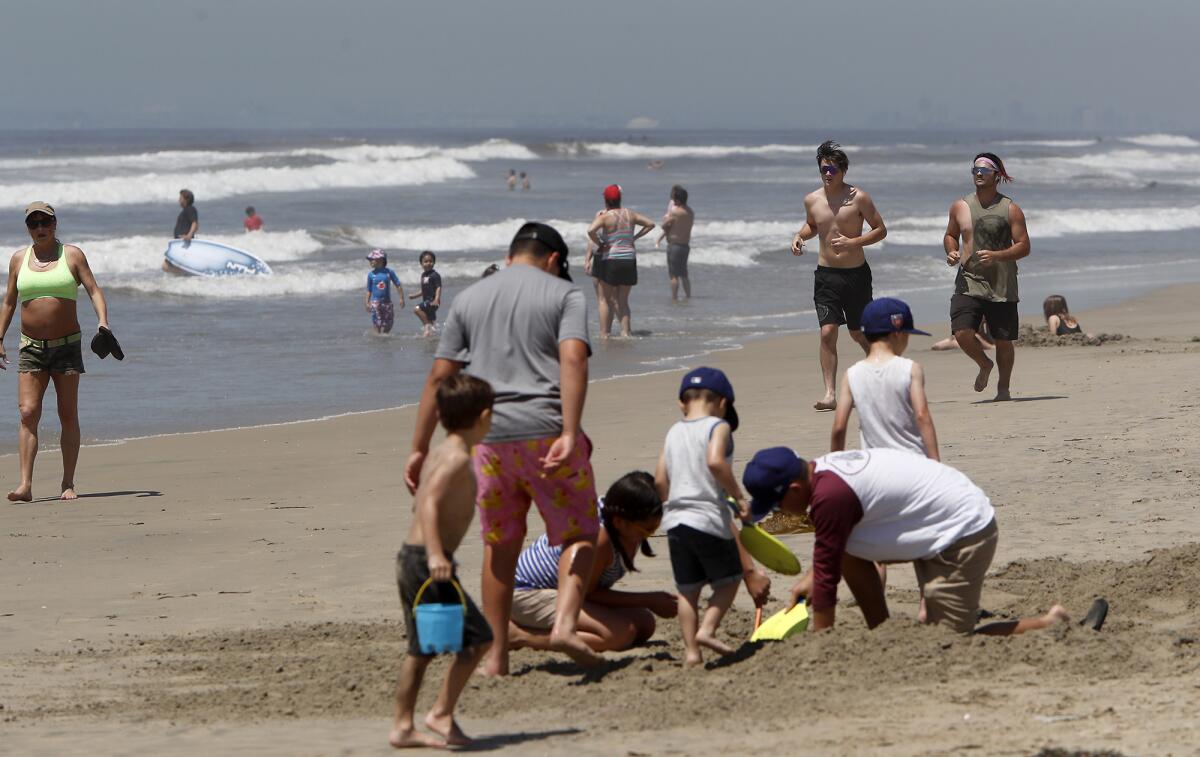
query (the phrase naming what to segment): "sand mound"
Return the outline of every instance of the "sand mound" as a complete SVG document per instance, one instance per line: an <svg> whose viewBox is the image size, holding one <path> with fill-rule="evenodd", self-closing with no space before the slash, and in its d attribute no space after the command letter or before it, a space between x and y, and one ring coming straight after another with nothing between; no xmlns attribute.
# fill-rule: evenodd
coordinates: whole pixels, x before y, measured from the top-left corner
<svg viewBox="0 0 1200 757"><path fill-rule="evenodd" d="M910 616L915 599L900 592L892 596L894 619L870 633L853 607L841 607L837 633L811 634L781 644L743 644L736 654L698 670L683 668L678 625L667 621L650 645L611 658L602 669L588 672L555 656L525 651L513 653L513 675L505 680L474 680L463 697L462 715L493 718L544 711L548 718L564 716L576 727L601 727L616 722L639 730L751 718L764 721L793 714L801 696L808 716L852 710L869 697L882 709L928 708L933 700L983 707L999 704L1003 688L1026 686L1031 678L1066 691L1082 691L1098 681L1195 675L1200 668L1200 648L1193 630L1199 617L1193 582L1200 566L1200 544L1156 552L1137 563L1022 561L1005 566L988 584L984 604L1001 615L1040 612L1057 600L1081 616L1095 595L1104 594L1113 605L1106 628L1098 633L1072 625L1016 638L962 637L942 628L919 626ZM54 669L70 669L89 680L84 687L65 689L50 686L22 708L5 710L12 719L80 714L205 722L339 716L382 716L390 710L396 668L402 656L403 630L397 620L356 623L330 623L134 640L101 650L85 648L29 660L52 680ZM734 611L720 629L725 639L746 639L752 630L750 614ZM834 675L838 686L821 686L820 698L807 697L807 688ZM430 680L439 680L444 660L430 667ZM428 686L420 706L429 707L434 686Z"/></svg>
<svg viewBox="0 0 1200 757"><path fill-rule="evenodd" d="M1092 346L1098 346L1106 343L1131 340L1128 335L1103 333L1099 334L1088 334L1084 333L1059 336L1050 333L1046 327L1034 327L1024 323L1020 328L1016 343L1024 347Z"/></svg>

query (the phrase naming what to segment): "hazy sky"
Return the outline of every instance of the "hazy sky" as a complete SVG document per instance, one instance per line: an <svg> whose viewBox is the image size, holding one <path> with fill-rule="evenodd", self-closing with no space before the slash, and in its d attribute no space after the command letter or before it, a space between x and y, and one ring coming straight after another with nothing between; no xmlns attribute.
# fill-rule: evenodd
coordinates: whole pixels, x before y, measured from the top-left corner
<svg viewBox="0 0 1200 757"><path fill-rule="evenodd" d="M639 115L673 128L990 126L1026 129L1199 131L1200 4L1192 0L1008 1L849 0L841 3L780 0L616 0L609 2L510 0L411 2L400 0L57 0L53 4L5 2L0 64L0 128L184 126L213 127L380 127L481 126L621 127Z"/></svg>

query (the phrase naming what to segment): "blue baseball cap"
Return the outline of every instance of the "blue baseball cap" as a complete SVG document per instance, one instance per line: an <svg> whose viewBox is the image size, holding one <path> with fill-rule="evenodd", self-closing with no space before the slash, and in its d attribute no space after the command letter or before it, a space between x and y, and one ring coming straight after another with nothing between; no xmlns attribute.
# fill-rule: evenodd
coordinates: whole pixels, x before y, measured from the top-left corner
<svg viewBox="0 0 1200 757"><path fill-rule="evenodd" d="M805 476L807 471L807 462L788 447L774 447L758 451L745 468L742 479L743 485L751 497L750 507L752 520L756 522L764 518L778 507L791 483L797 479Z"/></svg>
<svg viewBox="0 0 1200 757"><path fill-rule="evenodd" d="M883 334L900 332L930 336L928 332L915 329L913 315L908 305L900 299L888 297L872 300L864 309L861 318L861 330L867 334Z"/></svg>
<svg viewBox="0 0 1200 757"><path fill-rule="evenodd" d="M731 430L736 431L739 425L739 418L734 405L735 398L733 388L725 373L719 369L708 367L700 367L691 371L683 377L679 392L680 400L688 389L707 389L726 399L727 403L725 420L729 423Z"/></svg>

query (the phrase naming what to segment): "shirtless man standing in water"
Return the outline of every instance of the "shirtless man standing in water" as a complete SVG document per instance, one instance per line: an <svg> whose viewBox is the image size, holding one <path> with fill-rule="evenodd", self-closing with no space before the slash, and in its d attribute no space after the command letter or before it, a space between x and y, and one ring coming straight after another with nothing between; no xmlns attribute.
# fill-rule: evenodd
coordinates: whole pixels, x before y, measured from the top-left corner
<svg viewBox="0 0 1200 757"><path fill-rule="evenodd" d="M859 326L862 310L872 299L872 277L862 248L882 241L887 233L883 220L867 192L844 182L849 160L838 144L830 140L819 146L816 158L824 185L805 197L806 222L792 239L792 253L798 257L804 253L804 242L816 236L820 238L818 265L814 274L814 302L820 328L819 354L825 390L824 397L813 405L817 411L830 411L836 408L837 343L838 327L845 323L852 338L867 352L869 348ZM863 235L864 221L871 229Z"/></svg>

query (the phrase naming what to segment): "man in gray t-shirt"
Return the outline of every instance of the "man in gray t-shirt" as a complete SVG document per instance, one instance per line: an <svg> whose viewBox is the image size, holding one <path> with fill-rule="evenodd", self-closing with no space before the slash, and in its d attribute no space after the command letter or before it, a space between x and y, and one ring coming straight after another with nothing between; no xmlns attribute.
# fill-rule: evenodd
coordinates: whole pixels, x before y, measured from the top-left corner
<svg viewBox="0 0 1200 757"><path fill-rule="evenodd" d="M538 505L550 545L563 545L556 619L551 632L551 646L585 665L599 661L576 628L594 553L599 522L590 443L580 427L587 382L588 341L586 300L567 274L567 248L558 232L543 223L526 223L517 233L509 249L507 268L469 287L453 300L421 401L405 476L410 492L415 490L436 422L434 397L439 382L461 370L490 382L495 393L491 432L473 451L481 529L484 536L483 609L496 639L484 663L486 674L501 675L508 673L508 630L516 565L526 531L526 518L531 502Z"/></svg>

